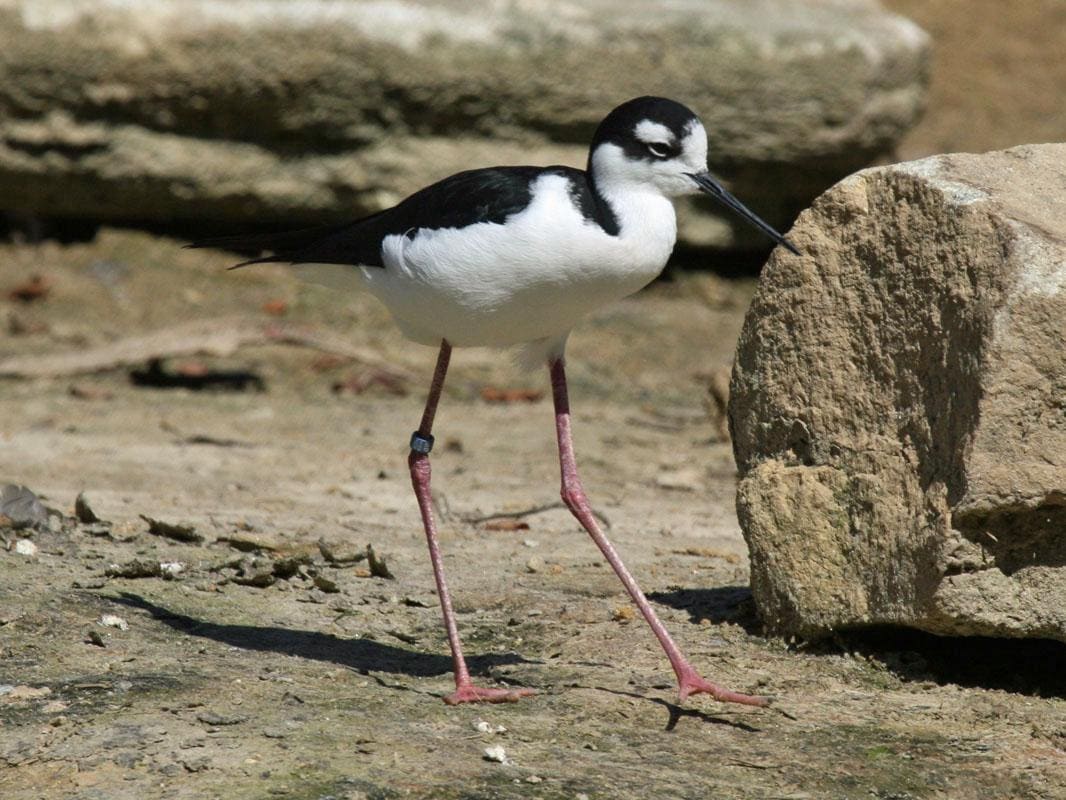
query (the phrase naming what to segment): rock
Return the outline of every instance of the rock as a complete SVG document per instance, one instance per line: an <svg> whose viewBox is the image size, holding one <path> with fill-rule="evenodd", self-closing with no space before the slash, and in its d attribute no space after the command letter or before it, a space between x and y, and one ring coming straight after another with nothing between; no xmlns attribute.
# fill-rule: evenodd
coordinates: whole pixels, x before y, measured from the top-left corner
<svg viewBox="0 0 1066 800"><path fill-rule="evenodd" d="M35 556L38 552L38 547L33 541L26 539L20 539L16 541L14 548L15 552L20 555L31 557Z"/></svg>
<svg viewBox="0 0 1066 800"><path fill-rule="evenodd" d="M26 685L5 685L0 688L0 697L4 697L4 702L17 703L22 703L46 697L52 693L52 689L47 686L41 686L37 687Z"/></svg>
<svg viewBox="0 0 1066 800"><path fill-rule="evenodd" d="M46 529L49 523L49 511L40 501L36 494L27 487L13 484L8 484L0 488L0 527L9 527L15 529L31 528Z"/></svg>
<svg viewBox="0 0 1066 800"><path fill-rule="evenodd" d="M678 98L700 112L712 133L712 162L739 195L780 228L831 182L889 152L922 109L930 44L921 29L868 0L765 0L755 6L742 0L675 3L668 0L540 0L484 6L444 0L382 4L371 0L202 3L197 0L141 0L135 13L113 0L3 0L0 17L0 118L0 198L17 198L18 212L105 220L315 223L378 210L432 180L477 165L527 163L584 165L588 138L606 111L625 99L650 92ZM718 217L687 210L681 228L690 241L723 245L765 243Z"/></svg>
<svg viewBox="0 0 1066 800"><path fill-rule="evenodd" d="M125 631L129 629L128 622L123 618L119 616L111 614L103 614L99 620L99 624L106 627L110 627Z"/></svg>
<svg viewBox="0 0 1066 800"><path fill-rule="evenodd" d="M202 543L204 539L203 535L199 534L193 525L181 523L176 523L149 517L141 513L140 517L148 524L148 532L153 535L162 537L185 543Z"/></svg>
<svg viewBox="0 0 1066 800"><path fill-rule="evenodd" d="M196 718L199 721L210 726L228 726L237 725L247 721L248 717L246 715L226 714L221 714L210 710L207 710L197 713Z"/></svg>
<svg viewBox="0 0 1066 800"><path fill-rule="evenodd" d="M159 567L161 577L168 580L174 580L180 577L186 566L181 562L160 562Z"/></svg>
<svg viewBox="0 0 1066 800"><path fill-rule="evenodd" d="M112 563L105 570L105 576L132 579L154 577L159 577L163 574L160 562L147 559L134 559L122 564Z"/></svg>
<svg viewBox="0 0 1066 800"><path fill-rule="evenodd" d="M731 389L730 419L739 470L738 514L751 551L753 593L765 622L776 631L815 637L843 627L894 623L940 634L1066 639L1066 319L1066 144L1047 144L976 155L949 155L859 172L826 192L798 221L793 238L805 257L776 255L769 264L740 336Z"/></svg>
<svg viewBox="0 0 1066 800"><path fill-rule="evenodd" d="M104 522L96 515L83 491L77 495L75 502L75 516L80 523L87 524L96 524Z"/></svg>

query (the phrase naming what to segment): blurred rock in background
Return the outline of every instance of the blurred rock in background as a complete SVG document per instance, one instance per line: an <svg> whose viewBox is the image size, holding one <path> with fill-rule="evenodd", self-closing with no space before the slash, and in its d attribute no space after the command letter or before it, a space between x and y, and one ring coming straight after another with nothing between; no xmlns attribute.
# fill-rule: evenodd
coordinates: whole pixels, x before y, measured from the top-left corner
<svg viewBox="0 0 1066 800"><path fill-rule="evenodd" d="M462 169L495 164L584 164L587 140L608 109L633 95L662 94L690 104L709 125L712 168L773 225L784 229L815 196L840 178L890 153L923 110L930 43L919 27L867 0L711 0L694 4L645 0L544 0L479 9L455 0L392 2L142 0L134 5L117 0L0 0L0 209L23 216L170 226L306 225L368 213L394 203L420 186ZM762 241L709 212L681 208L681 236L687 243L722 248L764 248Z"/></svg>

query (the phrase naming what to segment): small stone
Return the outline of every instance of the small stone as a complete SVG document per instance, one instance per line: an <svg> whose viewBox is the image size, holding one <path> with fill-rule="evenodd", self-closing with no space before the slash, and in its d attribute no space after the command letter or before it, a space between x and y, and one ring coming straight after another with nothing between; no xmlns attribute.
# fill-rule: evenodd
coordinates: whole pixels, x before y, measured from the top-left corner
<svg viewBox="0 0 1066 800"><path fill-rule="evenodd" d="M321 538L317 544L321 554L330 564L341 565L352 564L366 560L367 556L365 549L355 549L349 541L337 542L331 542Z"/></svg>
<svg viewBox="0 0 1066 800"><path fill-rule="evenodd" d="M371 576L394 580L394 576L389 569L383 556L377 555L370 543L366 547L366 555Z"/></svg>
<svg viewBox="0 0 1066 800"><path fill-rule="evenodd" d="M474 724L474 728L478 731L484 733L492 733L496 734L505 733L508 729L504 726L499 724L495 725L483 720L478 719Z"/></svg>
<svg viewBox="0 0 1066 800"><path fill-rule="evenodd" d="M106 643L100 634L94 630L90 630L87 635L88 642L99 647L106 647Z"/></svg>
<svg viewBox="0 0 1066 800"><path fill-rule="evenodd" d="M172 523L142 515L139 516L148 524L148 532L153 535L171 539L180 542L196 544L204 542L204 537L196 531L195 526L177 523Z"/></svg>
<svg viewBox="0 0 1066 800"><path fill-rule="evenodd" d="M274 570L274 562L268 558L252 557L241 558L238 567L238 574L232 578L233 582L238 584L263 588L271 585L277 580Z"/></svg>
<svg viewBox="0 0 1066 800"><path fill-rule="evenodd" d="M526 783L537 784L542 782L544 779L536 775L530 775L525 778Z"/></svg>
<svg viewBox="0 0 1066 800"><path fill-rule="evenodd" d="M210 761L209 757L205 756L199 756L182 759L181 764L187 772L194 773L203 771L208 768Z"/></svg>
<svg viewBox="0 0 1066 800"><path fill-rule="evenodd" d="M124 618L111 614L103 614L98 623L106 627L110 627L125 631L129 628L128 622Z"/></svg>
<svg viewBox="0 0 1066 800"><path fill-rule="evenodd" d="M211 711L204 711L197 714L196 719L205 724L213 726L225 726L236 725L245 722L248 718L247 716L219 714Z"/></svg>
<svg viewBox="0 0 1066 800"><path fill-rule="evenodd" d="M612 620L618 622L631 622L634 618L634 612L632 607L628 605L616 607L612 613Z"/></svg>
<svg viewBox="0 0 1066 800"><path fill-rule="evenodd" d="M252 531L240 531L228 535L219 537L218 541L226 543L231 547L242 552L273 551L280 549L284 544L279 538L266 534L257 533Z"/></svg>
<svg viewBox="0 0 1066 800"><path fill-rule="evenodd" d="M31 557L36 555L38 551L38 548L35 543L27 539L19 539L15 545L15 552L21 555Z"/></svg>
<svg viewBox="0 0 1066 800"><path fill-rule="evenodd" d="M536 548L540 543L536 540L527 538L523 540L523 546L530 548Z"/></svg>
<svg viewBox="0 0 1066 800"><path fill-rule="evenodd" d="M162 562L159 564L161 575L164 579L171 580L176 579L185 568L184 564L180 562Z"/></svg>
<svg viewBox="0 0 1066 800"><path fill-rule="evenodd" d="M526 564L526 570L530 573L537 573L543 571L545 567L545 563L543 558L535 555L528 560Z"/></svg>
<svg viewBox="0 0 1066 800"><path fill-rule="evenodd" d="M314 585L323 592L330 593L339 593L340 589L335 581L321 575L316 575L313 580Z"/></svg>
<svg viewBox="0 0 1066 800"><path fill-rule="evenodd" d="M160 563L156 561L135 559L123 564L110 564L105 571L106 576L132 579L150 577L159 577L162 573Z"/></svg>
<svg viewBox="0 0 1066 800"><path fill-rule="evenodd" d="M24 486L9 484L0 488L0 514L6 521L5 526L17 529L21 528L32 527L38 528L47 527L49 519L48 509L42 504L36 494Z"/></svg>
<svg viewBox="0 0 1066 800"><path fill-rule="evenodd" d="M486 760L503 764L507 764L507 758L505 748L501 746L486 747L483 752L483 758Z"/></svg>
<svg viewBox="0 0 1066 800"><path fill-rule="evenodd" d="M8 702L18 702L38 699L50 695L52 691L50 687L45 686L37 687L26 685L8 686L3 687L9 690L0 694Z"/></svg>
<svg viewBox="0 0 1066 800"><path fill-rule="evenodd" d="M74 508L76 517L80 523L91 524L101 523L102 521L95 513L91 507L84 493L79 493L76 498Z"/></svg>

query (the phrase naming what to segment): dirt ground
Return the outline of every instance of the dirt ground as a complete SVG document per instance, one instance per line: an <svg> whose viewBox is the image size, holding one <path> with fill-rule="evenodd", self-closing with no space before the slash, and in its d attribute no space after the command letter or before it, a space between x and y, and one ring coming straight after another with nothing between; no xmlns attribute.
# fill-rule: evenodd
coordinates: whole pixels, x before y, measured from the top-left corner
<svg viewBox="0 0 1066 800"><path fill-rule="evenodd" d="M570 346L577 447L592 500L611 523L610 533L681 645L710 678L734 688L774 695L780 712L724 706L699 696L678 707L668 664L614 577L568 513L556 507L503 523L479 519L557 502L557 470L549 399L487 402L482 390L543 390L546 376L517 372L500 353L459 350L438 421L435 479L446 562L472 667L489 683L533 686L540 694L514 705L447 707L439 698L451 689L450 665L423 539L405 468L406 439L418 418L434 353L401 340L373 299L322 289L273 266L225 273L226 255L179 250L177 241L105 230L93 245L0 246L0 288L5 296L35 271L51 285L43 299L0 301L4 353L91 352L107 342L196 320L250 319L312 325L379 354L413 377L374 382L374 368L283 343L246 347L226 357L183 357L163 362L168 374L246 370L265 390L199 391L134 386L125 367L98 375L0 381L0 482L23 483L68 517L80 491L105 524L54 520L45 532L3 530L0 569L0 798L27 798L705 798L1049 798L1066 796L1066 702L1052 650L900 642L844 640L812 648L763 637L751 606L745 549L733 512L734 466L706 392L707 375L725 367L753 284L695 275L658 286L597 316L575 333ZM198 543L152 534L143 516L194 528ZM374 577L361 557L371 543L395 578ZM355 376L370 388L337 395L331 387ZM486 748L503 747L504 762L486 760ZM160 563L182 565L175 576L159 575ZM19 539L33 541L36 554L19 553Z"/></svg>
<svg viewBox="0 0 1066 800"><path fill-rule="evenodd" d="M229 375L244 389L203 391L135 386L127 366L90 376L0 380L0 483L23 483L63 514L46 531L0 531L0 797L9 800L52 798L308 798L794 798L1066 798L1066 704L1061 645L959 641L880 632L810 646L764 638L751 605L745 549L733 512L734 465L706 386L727 364L753 284L697 276L658 286L591 319L572 336L570 370L578 452L592 500L612 523L609 532L680 644L709 677L733 688L774 695L779 712L718 705L700 696L678 707L668 664L611 573L569 515L558 507L514 517L557 501L557 471L549 400L487 402L482 390L543 390L546 376L516 372L499 353L458 351L440 415L434 474L446 563L471 664L484 682L533 686L540 694L515 705L447 707L439 700L453 685L430 569L405 469L406 439L417 421L434 353L402 341L373 300L322 289L275 267L224 273L225 256L180 250L172 240L105 230L92 245L0 246L0 357L67 352L84 357L110 342L199 320L312 326L385 358L402 376L304 346L260 343L224 356L180 356L162 364L180 382ZM938 51L929 115L901 146L901 157L1063 138L1064 63L1055 41L1066 24L1058 0L1003 4L999 0L887 1L935 34ZM26 302L7 298L34 273L51 283L46 297ZM193 543L151 533L143 516L193 528ZM73 522L75 498L82 491L103 523ZM364 556L370 543L394 577L374 577ZM334 392L337 382L363 391Z"/></svg>

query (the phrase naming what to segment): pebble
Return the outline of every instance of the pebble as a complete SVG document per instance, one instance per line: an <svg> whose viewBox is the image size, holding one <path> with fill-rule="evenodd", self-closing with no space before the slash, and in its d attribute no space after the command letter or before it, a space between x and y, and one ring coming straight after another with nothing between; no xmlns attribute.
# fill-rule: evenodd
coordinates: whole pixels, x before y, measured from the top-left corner
<svg viewBox="0 0 1066 800"><path fill-rule="evenodd" d="M28 556L35 556L38 551L36 544L30 540L26 539L19 539L15 545L15 552L21 555Z"/></svg>
<svg viewBox="0 0 1066 800"><path fill-rule="evenodd" d="M179 562L161 562L159 566L162 576L166 579L176 579L185 568L183 563Z"/></svg>
<svg viewBox="0 0 1066 800"><path fill-rule="evenodd" d="M545 566L544 558L535 555L528 560L526 564L526 570L530 573L537 573L543 570Z"/></svg>
<svg viewBox="0 0 1066 800"><path fill-rule="evenodd" d="M210 711L203 711L196 715L197 720L205 724L213 726L223 726L236 725L247 721L248 717L239 715L226 715L220 714Z"/></svg>
<svg viewBox="0 0 1066 800"><path fill-rule="evenodd" d="M26 685L20 685L14 686L6 685L2 688L8 690L0 693L11 701L17 700L21 701L34 700L50 695L52 691L50 687L44 686L37 687Z"/></svg>
<svg viewBox="0 0 1066 800"><path fill-rule="evenodd" d="M119 616L111 614L103 614L99 620L99 624L108 627L110 627L125 631L129 629L128 622L123 618Z"/></svg>
<svg viewBox="0 0 1066 800"><path fill-rule="evenodd" d="M507 758L505 748L501 746L485 747L483 757L486 760L503 764L507 764Z"/></svg>
<svg viewBox="0 0 1066 800"><path fill-rule="evenodd" d="M527 783L536 784L541 783L544 779L536 775L528 775L525 780Z"/></svg>
<svg viewBox="0 0 1066 800"><path fill-rule="evenodd" d="M504 733L508 730L504 725L494 725L486 721L478 719L474 724L474 728L478 731L484 733Z"/></svg>
<svg viewBox="0 0 1066 800"><path fill-rule="evenodd" d="M539 542L533 539L524 539L522 544L526 547L530 548L534 548L538 546Z"/></svg>

